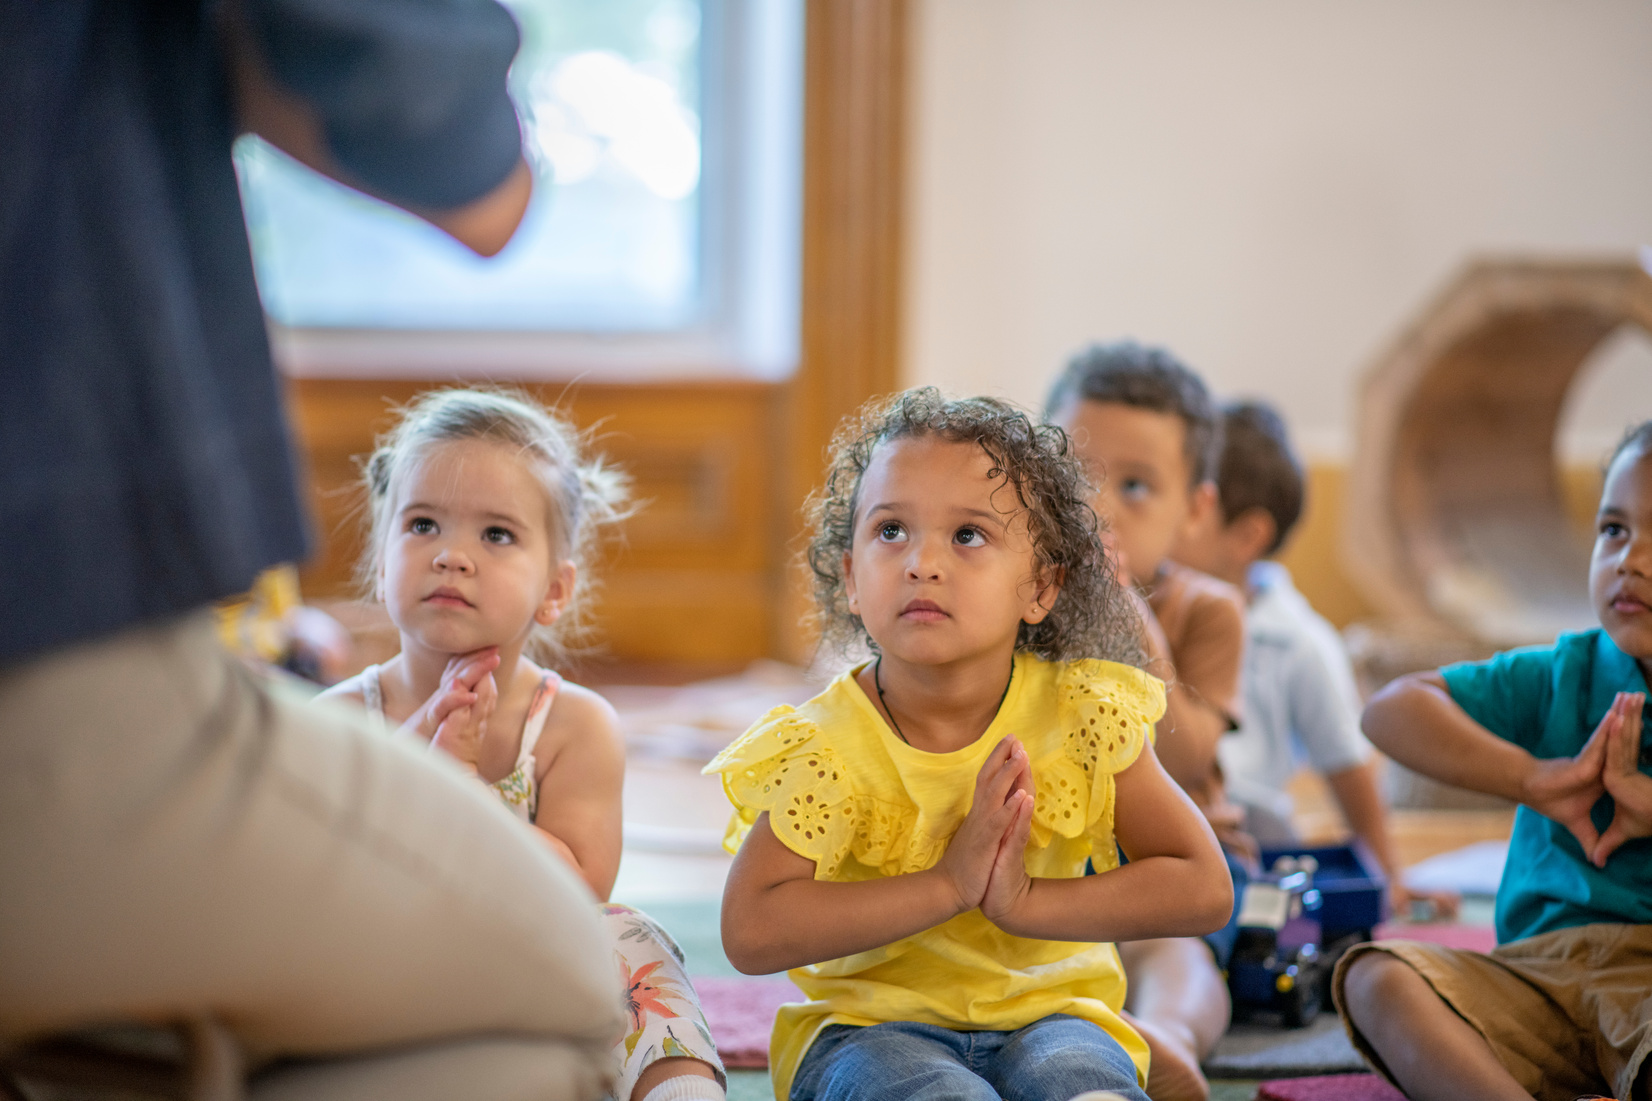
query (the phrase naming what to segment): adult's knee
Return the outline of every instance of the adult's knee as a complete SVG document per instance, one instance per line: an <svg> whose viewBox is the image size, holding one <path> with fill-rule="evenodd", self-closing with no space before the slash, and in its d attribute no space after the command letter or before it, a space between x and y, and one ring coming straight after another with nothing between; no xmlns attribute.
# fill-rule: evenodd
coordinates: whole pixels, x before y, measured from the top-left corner
<svg viewBox="0 0 1652 1101"><path fill-rule="evenodd" d="M248 1092L252 1101L446 1101L457 1096L472 1101L590 1101L605 1094L607 1061L595 1059L575 1045L543 1040L482 1037L404 1047L379 1054L286 1064L254 1079Z"/></svg>

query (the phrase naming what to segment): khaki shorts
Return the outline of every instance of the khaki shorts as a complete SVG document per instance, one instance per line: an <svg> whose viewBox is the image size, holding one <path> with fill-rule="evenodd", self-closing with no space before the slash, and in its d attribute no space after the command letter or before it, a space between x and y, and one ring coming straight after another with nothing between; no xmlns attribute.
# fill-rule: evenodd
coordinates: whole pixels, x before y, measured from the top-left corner
<svg viewBox="0 0 1652 1101"><path fill-rule="evenodd" d="M1488 954L1405 940L1359 945L1344 955L1334 976L1333 995L1340 1011L1344 1004L1343 986L1350 962L1366 954L1380 951L1407 963L1460 1016L1486 1040L1509 1073L1539 1101L1572 1101L1580 1095L1602 1093L1628 1099L1652 1049L1652 926L1593 923L1504 944ZM1344 1010L1343 1017L1351 1041L1375 1070L1392 1082L1392 1076ZM1636 1098L1645 1099L1647 1083L1641 1081Z"/></svg>
<svg viewBox="0 0 1652 1101"><path fill-rule="evenodd" d="M599 1096L613 1072L610 1048L621 1029L620 988L589 891L480 785L369 728L359 709L305 703L250 673L221 649L211 615L195 613L0 669L0 1045L109 1021L171 1023L210 1015L228 1026L258 1073L250 1090L256 1101L582 1100Z"/></svg>

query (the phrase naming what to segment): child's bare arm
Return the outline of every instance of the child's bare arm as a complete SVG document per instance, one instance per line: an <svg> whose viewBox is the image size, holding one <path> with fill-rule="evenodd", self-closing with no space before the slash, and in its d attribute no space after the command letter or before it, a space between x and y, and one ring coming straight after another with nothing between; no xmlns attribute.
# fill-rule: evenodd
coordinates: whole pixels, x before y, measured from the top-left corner
<svg viewBox="0 0 1652 1101"><path fill-rule="evenodd" d="M1150 744L1145 746L1136 761L1116 777L1116 837L1131 860L1120 868L1093 876L1057 879L1027 878L1022 857L1031 820L1016 822L1018 837L1007 840L982 906L983 913L1011 935L1049 940L1116 941L1205 934L1223 926L1232 912L1233 884L1214 834L1199 810L1160 765Z"/></svg>
<svg viewBox="0 0 1652 1101"><path fill-rule="evenodd" d="M766 813L759 816L736 857L723 894L722 929L725 952L736 968L747 974L771 973L875 949L932 927L978 906L983 896L1000 843L1018 810L1032 798L1024 791L1028 767L1024 749L1010 737L993 749L977 778L971 809L936 865L923 871L858 882L816 881L816 863L788 849L773 833Z"/></svg>
<svg viewBox="0 0 1652 1101"><path fill-rule="evenodd" d="M1148 658L1147 670L1172 686L1167 693L1165 713L1157 723L1157 749L1162 765L1184 790L1196 791L1208 783L1214 772L1217 744L1230 725L1227 715L1190 691L1179 689L1177 668L1165 633L1149 603L1131 589L1130 595L1143 624L1143 636ZM1242 644L1242 624L1240 620L1239 630Z"/></svg>
<svg viewBox="0 0 1652 1101"><path fill-rule="evenodd" d="M596 694L577 685L565 684L556 698L542 743L556 750L541 766L535 825L560 847L599 899L607 901L617 876L622 846L624 743L617 716L610 705Z"/></svg>
<svg viewBox="0 0 1652 1101"><path fill-rule="evenodd" d="M1180 685L1172 685L1166 696L1166 712L1157 725L1157 740L1163 767L1184 790L1199 791L1209 783L1215 772L1218 742L1231 726L1224 713L1194 696Z"/></svg>
<svg viewBox="0 0 1652 1101"><path fill-rule="evenodd" d="M1478 723L1451 699L1445 679L1437 671L1402 676L1375 694L1365 710L1361 725L1372 742L1399 763L1443 782L1520 802L1569 829L1589 854L1599 839L1590 817L1590 810L1605 789L1601 776L1609 725L1619 709L1613 707L1582 751L1574 758L1539 759Z"/></svg>
<svg viewBox="0 0 1652 1101"><path fill-rule="evenodd" d="M1378 758L1374 756L1361 764L1329 774L1325 778L1353 834L1368 846L1388 878L1388 893L1393 912L1400 917L1408 916L1413 901L1425 901L1432 905L1435 919L1448 920L1456 916L1462 899L1456 893L1442 891L1412 891L1403 884L1399 860L1390 835L1386 808L1378 788L1377 776Z"/></svg>
<svg viewBox="0 0 1652 1101"><path fill-rule="evenodd" d="M273 74L244 16L231 4L224 28L237 109L241 125L320 174L368 194L377 194L373 188L340 167L327 137L326 121L309 101L282 85ZM442 230L480 255L493 256L505 246L524 217L533 188L532 173L520 159L513 171L490 192L462 206L443 209L423 207L403 201L394 203Z"/></svg>

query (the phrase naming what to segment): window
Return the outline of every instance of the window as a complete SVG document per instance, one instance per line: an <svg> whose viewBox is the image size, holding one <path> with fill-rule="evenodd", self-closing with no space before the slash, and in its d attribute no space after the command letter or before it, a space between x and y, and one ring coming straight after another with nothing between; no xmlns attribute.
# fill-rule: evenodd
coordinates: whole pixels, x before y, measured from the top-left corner
<svg viewBox="0 0 1652 1101"><path fill-rule="evenodd" d="M496 258L484 261L414 217L314 175L255 138L242 139L237 156L259 284L281 362L294 374L568 376L590 372L606 377L696 374L783 375L796 363L802 16L798 0L505 0L522 29L523 45L509 78L538 180L534 200L514 241Z"/></svg>

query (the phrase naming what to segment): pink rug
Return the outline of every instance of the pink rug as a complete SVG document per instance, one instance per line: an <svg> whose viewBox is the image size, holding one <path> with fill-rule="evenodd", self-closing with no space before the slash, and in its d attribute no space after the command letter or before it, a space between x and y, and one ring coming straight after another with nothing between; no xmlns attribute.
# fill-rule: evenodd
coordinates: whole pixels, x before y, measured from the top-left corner
<svg viewBox="0 0 1652 1101"><path fill-rule="evenodd" d="M765 1068L768 1064L769 1039L777 1009L785 1002L804 1000L801 992L784 976L767 977L694 977L693 982L722 1060L729 1068Z"/></svg>
<svg viewBox="0 0 1652 1101"><path fill-rule="evenodd" d="M1448 924L1412 924L1396 922L1388 922L1378 927L1374 932L1374 939L1406 939L1437 944L1447 947L1489 953L1496 945L1495 931L1491 926Z"/></svg>
<svg viewBox="0 0 1652 1101"><path fill-rule="evenodd" d="M1405 1095L1375 1074L1346 1074L1274 1080L1260 1083L1256 1095L1257 1101L1406 1101Z"/></svg>
<svg viewBox="0 0 1652 1101"><path fill-rule="evenodd" d="M784 976L756 977L699 977L693 980L724 1064L732 1068L763 1068L768 1066L768 1045L776 1010L785 1002L802 1000L802 993ZM1400 1095L1375 1076L1341 1075L1292 1079L1268 1084L1258 1096L1265 1101L1395 1101ZM1484 952L1495 946L1495 933L1490 927L1469 925L1387 923L1376 930L1377 938L1410 939ZM1266 1094L1267 1087L1290 1085L1293 1092L1303 1084L1322 1092Z"/></svg>

